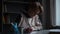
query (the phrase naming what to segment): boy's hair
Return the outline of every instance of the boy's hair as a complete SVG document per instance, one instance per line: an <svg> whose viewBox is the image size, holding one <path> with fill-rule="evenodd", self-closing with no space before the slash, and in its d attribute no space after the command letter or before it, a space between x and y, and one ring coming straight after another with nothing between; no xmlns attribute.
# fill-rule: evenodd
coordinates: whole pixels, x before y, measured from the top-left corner
<svg viewBox="0 0 60 34"><path fill-rule="evenodd" d="M39 7L36 6L36 2L30 2L24 6L24 10L22 11L20 11L27 15L27 13L28 13L30 8L34 10L36 9L40 9L40 13L39 13L40 15L43 11L43 9L41 3ZM40 3L40 2L39 1L39 3Z"/></svg>
<svg viewBox="0 0 60 34"><path fill-rule="evenodd" d="M41 2L37 2L40 4L38 7L36 4L36 2L31 2L28 7L28 13L30 8L34 11L39 9L40 13L39 13L40 15L43 11L43 8L41 4L39 3Z"/></svg>

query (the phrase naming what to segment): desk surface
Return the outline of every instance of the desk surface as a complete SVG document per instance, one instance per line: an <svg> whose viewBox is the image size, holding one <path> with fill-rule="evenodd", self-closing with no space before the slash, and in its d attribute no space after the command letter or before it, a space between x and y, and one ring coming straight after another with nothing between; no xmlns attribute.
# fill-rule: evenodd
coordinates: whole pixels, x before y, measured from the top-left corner
<svg viewBox="0 0 60 34"><path fill-rule="evenodd" d="M60 29L50 29L50 30L33 31L34 32L28 33L28 34L48 34L49 32L60 32ZM27 33L26 33L27 34Z"/></svg>
<svg viewBox="0 0 60 34"><path fill-rule="evenodd" d="M48 31L53 32L60 32L60 29L51 29Z"/></svg>
<svg viewBox="0 0 60 34"><path fill-rule="evenodd" d="M26 34L48 34L50 32L47 30L43 30L39 31L34 31L30 33L23 33Z"/></svg>

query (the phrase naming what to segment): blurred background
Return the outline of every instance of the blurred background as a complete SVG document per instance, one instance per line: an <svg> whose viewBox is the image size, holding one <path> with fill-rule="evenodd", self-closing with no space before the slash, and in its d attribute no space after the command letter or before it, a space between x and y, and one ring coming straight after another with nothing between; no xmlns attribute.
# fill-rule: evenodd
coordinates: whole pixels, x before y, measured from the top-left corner
<svg viewBox="0 0 60 34"><path fill-rule="evenodd" d="M36 31L36 32L31 32L35 34L37 34L36 32L40 32L38 34L42 33L41 34L45 34L46 33L46 34L51 34L51 32L52 32L53 34L60 33L60 31L57 31L60 30L60 0L38 0L41 3L44 9L44 11L42 15L39 15L43 26L43 30L40 31ZM28 2L31 2L30 0L2 0L2 23L1 23L2 25L0 27L2 26L2 28L0 28L0 30L1 32L5 32L8 31L8 32L13 32L14 30L13 30L13 27L11 27L11 24L10 24L11 22L16 22L19 23L19 19L21 18L20 11L21 8L24 8L28 4ZM53 32L51 31L52 28ZM34 0L34 1L37 1L37 0ZM57 32L55 32L55 29ZM33 1L32 1L33 2ZM23 9L22 9L23 10ZM57 29L57 30L56 30Z"/></svg>

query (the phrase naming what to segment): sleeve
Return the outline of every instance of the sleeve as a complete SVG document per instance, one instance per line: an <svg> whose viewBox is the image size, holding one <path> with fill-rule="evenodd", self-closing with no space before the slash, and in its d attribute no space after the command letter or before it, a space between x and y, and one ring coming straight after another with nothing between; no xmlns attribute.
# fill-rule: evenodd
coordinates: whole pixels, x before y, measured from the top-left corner
<svg viewBox="0 0 60 34"><path fill-rule="evenodd" d="M36 16L35 20L36 22L35 21L35 25L38 29L42 29L43 28L42 25L41 21L39 20L39 16Z"/></svg>
<svg viewBox="0 0 60 34"><path fill-rule="evenodd" d="M36 16L35 20L36 22L34 23L42 25L40 20L39 17L40 16Z"/></svg>
<svg viewBox="0 0 60 34"><path fill-rule="evenodd" d="M22 25L23 21L23 17L22 16L19 24L18 27L20 27Z"/></svg>

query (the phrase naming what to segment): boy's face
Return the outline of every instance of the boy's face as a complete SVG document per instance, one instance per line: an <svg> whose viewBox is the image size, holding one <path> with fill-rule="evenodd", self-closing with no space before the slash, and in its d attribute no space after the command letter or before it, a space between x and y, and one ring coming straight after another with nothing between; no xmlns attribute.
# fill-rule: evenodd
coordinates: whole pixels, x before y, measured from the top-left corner
<svg viewBox="0 0 60 34"><path fill-rule="evenodd" d="M28 15L31 17L35 16L35 15L39 14L41 9L39 9L39 7L37 3L33 3L35 4L31 5L28 11Z"/></svg>

